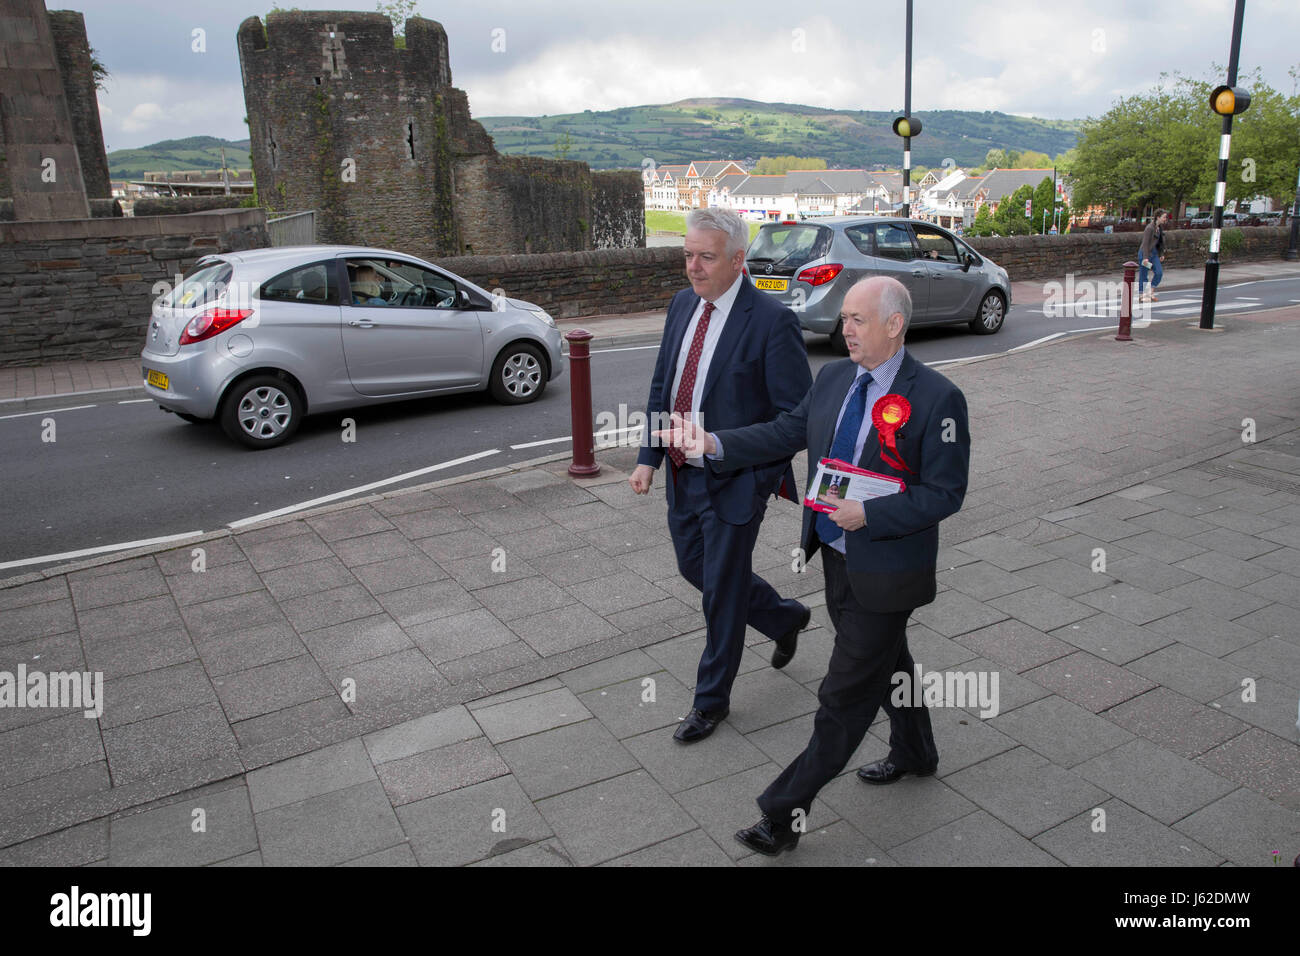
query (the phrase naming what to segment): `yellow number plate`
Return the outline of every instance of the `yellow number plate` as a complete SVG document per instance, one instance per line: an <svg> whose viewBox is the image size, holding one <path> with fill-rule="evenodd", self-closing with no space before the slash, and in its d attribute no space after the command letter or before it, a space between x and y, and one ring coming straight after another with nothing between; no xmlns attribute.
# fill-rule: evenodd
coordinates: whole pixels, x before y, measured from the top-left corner
<svg viewBox="0 0 1300 956"><path fill-rule="evenodd" d="M157 371L151 370L147 370L146 379L149 385L165 390L168 388L169 379L167 375Z"/></svg>
<svg viewBox="0 0 1300 956"><path fill-rule="evenodd" d="M788 283L788 279L760 278L755 278L755 287L761 290L782 292L787 290Z"/></svg>

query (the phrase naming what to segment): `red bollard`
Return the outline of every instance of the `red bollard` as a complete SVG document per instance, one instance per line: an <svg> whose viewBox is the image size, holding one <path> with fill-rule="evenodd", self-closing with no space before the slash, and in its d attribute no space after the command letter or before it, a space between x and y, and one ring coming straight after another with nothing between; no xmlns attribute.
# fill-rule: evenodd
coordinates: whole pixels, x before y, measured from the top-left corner
<svg viewBox="0 0 1300 956"><path fill-rule="evenodd" d="M1116 341L1133 341L1130 332L1131 328L1133 296L1133 284L1138 266L1137 262L1129 261L1124 264L1124 288L1122 296L1118 333L1115 338Z"/></svg>
<svg viewBox="0 0 1300 956"><path fill-rule="evenodd" d="M573 457L567 473L575 477L592 477L599 474L600 468L594 457L594 437L589 357L589 343L594 334L584 329L578 329L565 334L565 338L569 343L569 353L571 373L571 422L573 445Z"/></svg>

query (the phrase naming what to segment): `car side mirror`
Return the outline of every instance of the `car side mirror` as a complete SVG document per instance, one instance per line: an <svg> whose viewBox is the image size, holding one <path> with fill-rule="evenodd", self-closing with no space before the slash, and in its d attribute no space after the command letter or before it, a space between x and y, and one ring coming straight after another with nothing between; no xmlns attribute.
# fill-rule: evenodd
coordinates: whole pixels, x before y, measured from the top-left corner
<svg viewBox="0 0 1300 956"><path fill-rule="evenodd" d="M971 267L974 263L974 258L968 252L963 252L961 256L962 268L962 272L968 272Z"/></svg>

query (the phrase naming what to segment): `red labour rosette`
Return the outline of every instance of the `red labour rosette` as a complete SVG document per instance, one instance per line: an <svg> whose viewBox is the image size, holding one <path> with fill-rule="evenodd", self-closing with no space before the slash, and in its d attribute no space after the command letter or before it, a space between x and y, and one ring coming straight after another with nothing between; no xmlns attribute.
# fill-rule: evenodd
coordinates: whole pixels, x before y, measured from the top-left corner
<svg viewBox="0 0 1300 956"><path fill-rule="evenodd" d="M887 394L879 399L874 405L872 411L872 421L877 433L881 448L882 459L895 468L915 474L900 457L896 444L896 432L910 419L911 407L906 397L896 394Z"/></svg>

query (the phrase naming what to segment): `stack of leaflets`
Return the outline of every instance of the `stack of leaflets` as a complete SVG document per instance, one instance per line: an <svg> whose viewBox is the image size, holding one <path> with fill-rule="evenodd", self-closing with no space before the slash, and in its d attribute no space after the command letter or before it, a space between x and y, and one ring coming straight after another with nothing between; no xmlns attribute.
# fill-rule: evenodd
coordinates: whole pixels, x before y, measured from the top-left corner
<svg viewBox="0 0 1300 956"><path fill-rule="evenodd" d="M839 503L844 500L863 501L904 491L907 485L899 479L865 470L838 459L821 459L816 473L805 494L804 505L818 512L827 513L837 510Z"/></svg>

